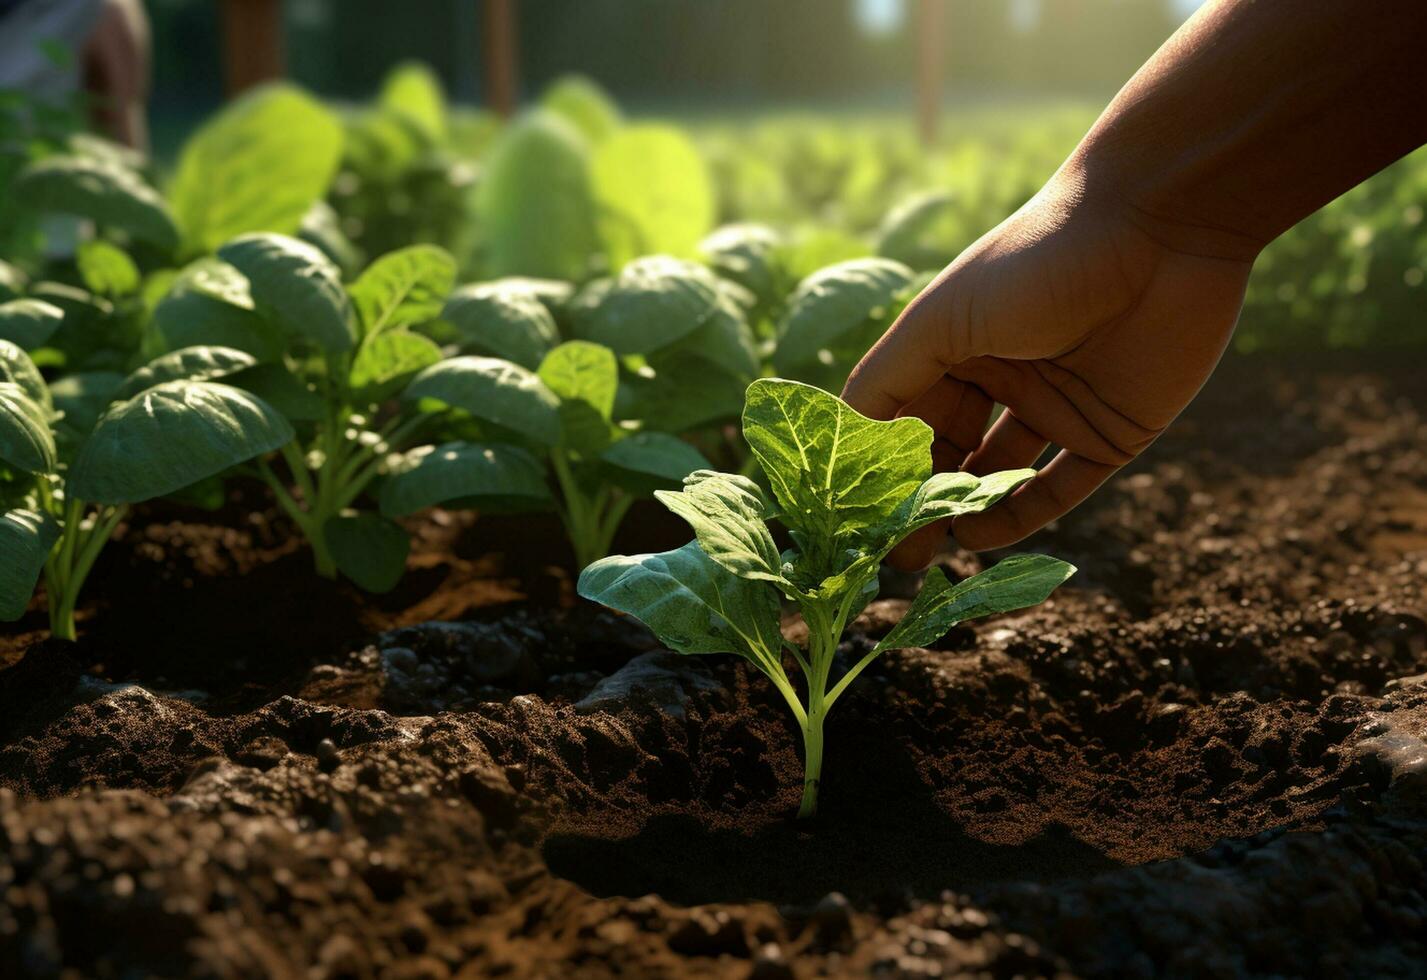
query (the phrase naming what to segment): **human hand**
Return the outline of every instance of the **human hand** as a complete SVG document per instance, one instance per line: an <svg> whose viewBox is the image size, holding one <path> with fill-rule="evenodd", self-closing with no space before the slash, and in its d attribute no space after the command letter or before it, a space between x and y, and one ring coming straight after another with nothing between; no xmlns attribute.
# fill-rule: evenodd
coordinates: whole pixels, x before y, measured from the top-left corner
<svg viewBox="0 0 1427 980"><path fill-rule="evenodd" d="M1239 315L1252 256L1185 248L1200 238L1194 230L1162 223L1116 198L1085 193L1085 182L1068 167L1020 210L965 251L914 301L851 373L843 394L850 405L872 418L919 416L936 430L933 457L938 470L964 469L975 474L1032 466L1052 442L1061 450L1034 478L988 512L957 519L951 528L961 546L977 551L1009 545L1070 510L1156 438L1196 394L1221 356ZM891 564L906 569L924 567L934 557L948 530L944 522L918 531L892 553ZM1006 409L988 430L986 426L995 403Z"/></svg>

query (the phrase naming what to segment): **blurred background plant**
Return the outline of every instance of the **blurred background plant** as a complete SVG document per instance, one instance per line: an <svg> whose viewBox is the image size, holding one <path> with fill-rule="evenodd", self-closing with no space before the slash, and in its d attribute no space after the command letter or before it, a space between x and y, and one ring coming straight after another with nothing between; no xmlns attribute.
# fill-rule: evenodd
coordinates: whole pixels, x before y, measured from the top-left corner
<svg viewBox="0 0 1427 980"><path fill-rule="evenodd" d="M1057 166L1114 90L1196 5L1194 0L686 0L410 0L397 16L379 0L147 0L153 36L152 162L127 161L161 189L193 132L239 90L278 76L318 97L341 126L340 163L299 229L352 277L370 258L419 241L439 245L457 258L463 282L519 274L583 284L616 274L635 257L657 253L704 262L734 285L766 366L834 385L854 347L867 341L919 283L1021 204ZM1421 228L1427 169L1418 153L1340 199L1275 242L1256 267L1236 344L1239 350L1417 346L1427 255ZM900 287L837 332L844 350L816 349L837 363L803 371L771 350L786 337L799 283L828 266L875 255L899 264ZM0 93L0 190L28 163L47 154L71 151L84 117L81 104L43 105L17 92ZM5 282L32 273L76 285L78 268L44 268L34 218L14 193L2 193L0 207Z"/></svg>

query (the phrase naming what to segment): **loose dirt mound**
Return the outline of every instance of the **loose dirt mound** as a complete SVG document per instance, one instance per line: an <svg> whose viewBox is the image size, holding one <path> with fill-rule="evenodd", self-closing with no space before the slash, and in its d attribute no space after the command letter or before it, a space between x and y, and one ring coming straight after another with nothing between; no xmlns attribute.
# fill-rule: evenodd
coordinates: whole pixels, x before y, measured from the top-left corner
<svg viewBox="0 0 1427 980"><path fill-rule="evenodd" d="M1396 366L1231 361L1180 426L1069 521L1033 542L1083 571L1042 608L956 630L935 649L892 653L853 687L829 722L822 814L808 826L792 822L801 780L797 731L760 677L728 658L677 658L629 622L569 601L550 529L439 515L422 525L411 580L378 602L312 579L304 555L259 498L238 498L217 518L158 512L144 530L126 532L98 574L78 645L40 642L37 614L1 640L0 751L0 975L419 976L1039 976L1420 975L1427 947L1427 617L1427 385ZM848 663L895 621L906 602L888 598L870 607L843 651ZM676 524L636 520L630 550L678 543ZM966 575L979 560L960 554L949 567Z"/></svg>

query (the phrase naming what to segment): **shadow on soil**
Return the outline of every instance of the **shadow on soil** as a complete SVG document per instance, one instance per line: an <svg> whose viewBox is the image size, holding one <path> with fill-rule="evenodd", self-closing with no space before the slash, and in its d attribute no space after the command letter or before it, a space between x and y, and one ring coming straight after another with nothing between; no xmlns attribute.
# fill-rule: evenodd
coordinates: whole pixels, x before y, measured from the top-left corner
<svg viewBox="0 0 1427 980"><path fill-rule="evenodd" d="M1061 824L1049 821L1012 844L978 839L935 803L934 788L925 783L908 758L888 752L874 765L871 752L829 757L844 767L824 783L821 813L813 820L691 810L632 819L626 814L591 814L577 827L556 830L544 842L543 853L550 870L600 897L654 894L681 905L760 900L782 905L811 906L830 891L840 891L859 907L903 908L911 899L934 900L943 890L974 891L980 886L1023 881L1042 882L1092 876L1123 866L1096 848L1077 839ZM1027 814L1027 821L1043 824L1039 814Z"/></svg>

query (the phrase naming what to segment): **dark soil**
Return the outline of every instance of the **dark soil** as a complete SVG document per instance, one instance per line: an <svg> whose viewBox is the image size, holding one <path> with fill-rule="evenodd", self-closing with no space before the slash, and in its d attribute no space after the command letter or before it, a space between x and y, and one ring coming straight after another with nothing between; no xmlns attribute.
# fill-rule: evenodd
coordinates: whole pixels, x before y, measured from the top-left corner
<svg viewBox="0 0 1427 980"><path fill-rule="evenodd" d="M375 599L313 577L306 552L254 487L240 487L220 514L150 508L123 529L94 575L77 644L46 642L38 610L0 638L0 797L0 976L479 977L1427 976L1427 387L1420 364L1334 360L1234 359L1167 437L1074 515L1029 544L1077 563L1082 571L1042 608L957 629L934 649L891 653L852 688L830 720L819 818L793 822L802 773L797 732L763 679L730 658L669 655L638 625L573 601L567 560L553 523L438 513L420 523L410 574L396 593ZM634 512L622 550L672 547L687 534L653 509ZM847 653L895 623L906 600L881 599L859 620ZM995 557L948 556L960 576Z"/></svg>

